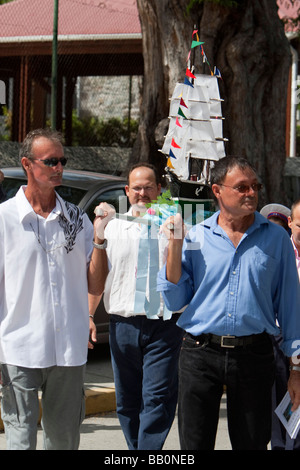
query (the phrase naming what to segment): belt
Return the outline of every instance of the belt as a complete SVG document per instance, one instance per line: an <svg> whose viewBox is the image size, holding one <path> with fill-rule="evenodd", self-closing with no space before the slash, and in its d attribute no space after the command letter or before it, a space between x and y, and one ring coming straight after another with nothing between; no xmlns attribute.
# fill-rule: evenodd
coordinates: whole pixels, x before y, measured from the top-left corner
<svg viewBox="0 0 300 470"><path fill-rule="evenodd" d="M203 334L199 336L194 336L189 334L193 339L200 343L211 343L216 344L223 348L227 348L244 347L255 343L261 340L267 336L266 333L257 334L246 336L239 336L241 337L229 335L220 336L212 334Z"/></svg>

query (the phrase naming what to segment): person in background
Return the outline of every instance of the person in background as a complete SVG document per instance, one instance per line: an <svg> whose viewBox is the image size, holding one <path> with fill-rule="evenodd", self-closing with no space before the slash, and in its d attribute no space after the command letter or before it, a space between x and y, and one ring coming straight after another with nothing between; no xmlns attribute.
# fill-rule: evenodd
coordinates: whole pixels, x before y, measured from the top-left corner
<svg viewBox="0 0 300 470"><path fill-rule="evenodd" d="M292 204L290 217L289 215L288 220L289 227L292 233L291 238L294 250L299 278L300 281L300 199L298 199Z"/></svg>
<svg viewBox="0 0 300 470"><path fill-rule="evenodd" d="M271 337L273 344L275 363L275 379L272 392L272 425L271 448L273 450L300 450L300 434L295 439L291 439L285 428L279 419L275 412L275 410L283 398L287 390L287 387L289 375L289 359L282 351L281 346L283 339L281 334ZM290 236L291 231L290 230L291 210L284 205L273 203L265 206L261 209L260 213L270 221L283 227Z"/></svg>
<svg viewBox="0 0 300 470"><path fill-rule="evenodd" d="M289 224L289 217L291 212L290 209L283 205L274 203L273 204L269 204L263 207L260 211L260 212L264 217L273 222L276 223L281 226L289 233L290 233Z"/></svg>
<svg viewBox="0 0 300 470"><path fill-rule="evenodd" d="M115 384L118 416L129 450L158 450L162 448L173 422L176 410L178 389L178 360L183 332L176 324L180 314L167 311L156 289L156 277L159 269L164 263L168 240L159 234L159 227L152 222L149 226L131 218L143 216L147 210L147 205L156 200L160 194L161 187L155 166L142 162L130 168L126 192L131 206L127 215L129 220L114 219L110 221L104 231L98 231L98 244L106 247L109 270L104 289L104 306L110 317L110 345ZM90 295L90 313L93 314L99 302L99 297ZM105 275L106 268L99 271L99 275Z"/></svg>
<svg viewBox="0 0 300 470"><path fill-rule="evenodd" d="M225 157L216 162L211 172L211 186L220 208L213 216L190 229L184 240L179 236L182 222L180 215L169 218L163 227L167 233L170 222L174 224L175 230L169 230L169 246L166 266L160 272L158 278L158 290L162 292L168 308L172 310L187 306L179 318L178 325L186 331L179 359L179 385L178 416L181 447L187 450L210 450L214 448L219 416L220 401L226 384L228 429L233 450L266 450L271 437L272 386L274 379L274 360L272 342L269 336L278 334L277 317L282 328L283 340L282 348L291 361L291 368L288 386L294 410L300 405L300 372L297 364L297 344L300 339L300 289L292 247L287 233L275 224L270 222L257 212L258 193L262 186L259 181L255 170L245 158Z"/></svg>
<svg viewBox="0 0 300 470"><path fill-rule="evenodd" d="M16 196L0 204L0 355L2 382L2 394L1 407L8 450L36 450L39 409L39 391L42 390L42 422L45 450L78 450L80 436L80 425L84 417L84 376L87 357L89 334L88 285L93 293L93 273L89 270L93 247L94 228L86 214L75 205L63 200L54 189L62 183L63 169L67 161L64 155L61 135L55 131L37 128L26 136L20 150L20 161L27 176L27 185L20 187ZM93 259L93 268L97 269L97 259Z"/></svg>

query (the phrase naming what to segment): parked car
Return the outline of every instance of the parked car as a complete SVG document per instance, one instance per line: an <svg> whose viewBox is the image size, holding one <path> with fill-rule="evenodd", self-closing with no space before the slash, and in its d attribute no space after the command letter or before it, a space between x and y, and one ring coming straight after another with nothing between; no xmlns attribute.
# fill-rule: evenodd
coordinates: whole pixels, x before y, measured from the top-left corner
<svg viewBox="0 0 300 470"><path fill-rule="evenodd" d="M85 171L69 170L64 170L62 185L56 188L56 190L62 198L77 205L84 210L92 221L94 220L94 208L101 202L107 202L115 207L117 212L123 213L127 211L127 198L125 192L125 188L126 180L120 177ZM16 167L14 168L2 168L5 177L2 185L5 195L5 199L13 197L16 193L21 185L25 185L27 181L26 176L22 168ZM97 329L97 343L107 343L109 334L109 320L108 315L104 308L102 299L95 314L95 322Z"/></svg>

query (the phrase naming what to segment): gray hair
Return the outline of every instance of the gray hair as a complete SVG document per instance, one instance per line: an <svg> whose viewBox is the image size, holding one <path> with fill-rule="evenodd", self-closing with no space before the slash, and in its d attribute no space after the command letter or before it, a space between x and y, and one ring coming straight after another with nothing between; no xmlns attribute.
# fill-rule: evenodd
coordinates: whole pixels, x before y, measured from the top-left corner
<svg viewBox="0 0 300 470"><path fill-rule="evenodd" d="M31 158L32 156L32 147L33 143L36 138L43 137L48 139L55 143L63 145L63 137L61 133L55 130L50 129L46 128L44 129L38 129L30 131L26 136L22 144L19 152L19 156L20 160L24 157Z"/></svg>

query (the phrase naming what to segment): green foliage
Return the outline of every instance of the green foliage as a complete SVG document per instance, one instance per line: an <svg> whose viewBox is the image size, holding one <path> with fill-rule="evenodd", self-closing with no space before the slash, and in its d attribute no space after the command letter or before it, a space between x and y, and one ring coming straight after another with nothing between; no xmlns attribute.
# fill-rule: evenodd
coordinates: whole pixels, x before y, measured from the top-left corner
<svg viewBox="0 0 300 470"><path fill-rule="evenodd" d="M128 126L128 117L122 120L118 118L111 118L106 121L98 119L97 117L92 116L79 119L74 110L72 117L73 141L73 146L108 146L117 145L121 147L131 147L133 144L137 134L138 126L138 121L134 120L130 120L130 126Z"/></svg>
<svg viewBox="0 0 300 470"><path fill-rule="evenodd" d="M151 201L151 203L147 203L144 205L148 208L149 208L154 204L162 205L162 204L171 206L175 205L174 200L173 202L170 190L168 190L159 195L158 198L155 200Z"/></svg>
<svg viewBox="0 0 300 470"><path fill-rule="evenodd" d="M3 105L2 108L2 110L4 118L4 125L0 127L2 127L3 133L1 131L0 136L0 141L9 141L10 139L10 135L12 122L12 115L11 111L8 110L7 106Z"/></svg>
<svg viewBox="0 0 300 470"><path fill-rule="evenodd" d="M111 118L105 121L93 116L78 118L76 111L72 110L72 146L107 146L132 147L137 135L139 122L136 120L130 119L130 126L128 126L128 118L121 119L117 118ZM46 126L50 128L50 120L47 119ZM65 132L65 122L64 120L62 132Z"/></svg>

